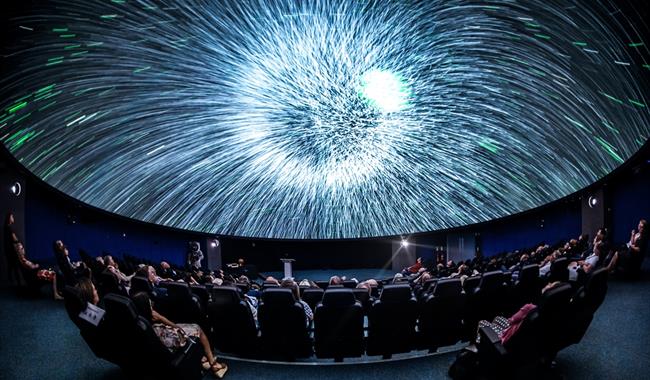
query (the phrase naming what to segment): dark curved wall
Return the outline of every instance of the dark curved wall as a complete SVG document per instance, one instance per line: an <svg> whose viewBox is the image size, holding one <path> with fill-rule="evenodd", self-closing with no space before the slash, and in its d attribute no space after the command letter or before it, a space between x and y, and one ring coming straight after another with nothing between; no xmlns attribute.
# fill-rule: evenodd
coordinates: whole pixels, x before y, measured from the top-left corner
<svg viewBox="0 0 650 380"><path fill-rule="evenodd" d="M187 242L191 240L201 241L205 253L208 235L170 229L129 220L87 207L56 192L28 174L23 174L13 161L5 156L2 175L9 181L13 175L24 182L24 212L17 212L18 219L24 217L24 235L28 256L34 260L45 264L52 263L51 243L57 239L65 240L74 258L78 257L78 250L82 249L94 256L106 252L119 256L127 253L156 261L165 260L178 264L183 263ZM219 237L224 262L230 262L244 256L249 263L258 265L260 270L281 270L279 259L286 256L297 259L297 267L303 269L372 268L389 267L394 244L399 238L327 241L298 241L262 240ZM436 247L444 248L448 233L475 233L479 252L487 256L510 250L527 248L541 242L552 243L578 236L581 232L581 193L534 211L500 220L456 230L422 234L410 238L416 242L416 254L428 258L433 258ZM650 146L647 142L642 151L626 165L597 187L605 185L608 201L606 219L615 243L624 243L640 218L650 218ZM13 208L13 195L2 188L2 211Z"/></svg>

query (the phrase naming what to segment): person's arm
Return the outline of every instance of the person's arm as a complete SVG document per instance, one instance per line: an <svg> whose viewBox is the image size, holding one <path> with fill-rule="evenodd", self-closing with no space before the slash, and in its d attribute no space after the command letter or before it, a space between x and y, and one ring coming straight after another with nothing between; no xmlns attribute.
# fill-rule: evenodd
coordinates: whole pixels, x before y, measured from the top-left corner
<svg viewBox="0 0 650 380"><path fill-rule="evenodd" d="M170 326L170 327L179 328L178 326L154 310L152 308L152 318L153 322L156 322L164 324Z"/></svg>

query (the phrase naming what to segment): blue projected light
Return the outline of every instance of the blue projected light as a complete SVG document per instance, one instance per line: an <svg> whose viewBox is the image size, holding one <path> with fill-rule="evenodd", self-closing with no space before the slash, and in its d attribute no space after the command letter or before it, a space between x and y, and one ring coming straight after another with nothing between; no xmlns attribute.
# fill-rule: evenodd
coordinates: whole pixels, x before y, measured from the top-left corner
<svg viewBox="0 0 650 380"><path fill-rule="evenodd" d="M569 6L539 0L511 1L432 0L428 1L289 0L155 1L58 0L42 2L4 22L13 33L2 57L6 71L0 80L0 140L24 166L52 186L84 202L118 214L153 223L223 235L302 239L351 238L411 234L485 221L537 207L577 191L611 172L639 149L650 134L646 85L650 69L647 44L632 14L609 1L578 0Z"/></svg>

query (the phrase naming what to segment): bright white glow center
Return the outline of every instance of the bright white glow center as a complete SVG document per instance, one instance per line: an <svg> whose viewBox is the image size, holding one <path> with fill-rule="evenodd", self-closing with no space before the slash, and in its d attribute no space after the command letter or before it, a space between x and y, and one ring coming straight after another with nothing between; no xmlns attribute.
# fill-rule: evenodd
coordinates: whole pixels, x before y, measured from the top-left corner
<svg viewBox="0 0 650 380"><path fill-rule="evenodd" d="M403 110L407 105L410 92L399 76L387 71L373 69L362 75L361 80L360 95L368 101L372 105L378 108L381 112L388 113L397 112Z"/></svg>

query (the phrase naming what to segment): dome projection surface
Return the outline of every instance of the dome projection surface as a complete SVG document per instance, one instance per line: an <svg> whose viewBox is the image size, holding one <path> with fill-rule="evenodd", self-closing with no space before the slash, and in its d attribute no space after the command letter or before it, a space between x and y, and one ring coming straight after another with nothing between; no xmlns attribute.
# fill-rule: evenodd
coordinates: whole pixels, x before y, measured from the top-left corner
<svg viewBox="0 0 650 380"><path fill-rule="evenodd" d="M639 12L610 1L492 1L226 0L220 1L68 0L44 2L13 15L7 22L12 37L4 47L0 124L2 144L28 169L49 184L83 202L131 218L184 229L250 237L310 239L373 237L436 230L490 220L537 207L572 193L605 176L636 152L650 133L645 81L650 73L644 30L632 20Z"/></svg>

